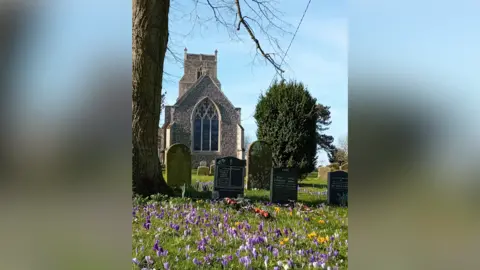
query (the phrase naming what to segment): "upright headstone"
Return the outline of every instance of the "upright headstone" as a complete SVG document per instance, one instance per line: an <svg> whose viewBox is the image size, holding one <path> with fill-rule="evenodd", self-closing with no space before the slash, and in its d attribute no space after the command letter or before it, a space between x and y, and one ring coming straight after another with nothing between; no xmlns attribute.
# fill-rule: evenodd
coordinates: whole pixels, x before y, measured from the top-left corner
<svg viewBox="0 0 480 270"><path fill-rule="evenodd" d="M249 147L247 154L247 183L246 188L249 189L257 188L258 189L268 189L270 185L271 174L272 170L272 152L271 148L267 142L261 141L254 141Z"/></svg>
<svg viewBox="0 0 480 270"><path fill-rule="evenodd" d="M227 197L234 198L238 197L239 195L243 196L244 192L244 181L246 161L233 157L225 157L216 159L214 179L214 187L212 196L215 198L223 198Z"/></svg>
<svg viewBox="0 0 480 270"><path fill-rule="evenodd" d="M214 175L215 171L215 164L211 164L209 170L209 174L210 176Z"/></svg>
<svg viewBox="0 0 480 270"><path fill-rule="evenodd" d="M332 170L328 167L323 167L323 166L318 168L318 178L321 179L327 179L328 177L328 172L329 172Z"/></svg>
<svg viewBox="0 0 480 270"><path fill-rule="evenodd" d="M189 147L183 144L174 144L168 148L166 155L166 181L169 186L176 186L191 185L191 155Z"/></svg>
<svg viewBox="0 0 480 270"><path fill-rule="evenodd" d="M348 204L348 173L344 171L335 171L328 173L327 194L327 203L334 205L340 205L344 206Z"/></svg>
<svg viewBox="0 0 480 270"><path fill-rule="evenodd" d="M271 173L270 190L270 202L275 203L285 203L291 201L297 201L298 197L298 180L299 174L297 168L273 168Z"/></svg>
<svg viewBox="0 0 480 270"><path fill-rule="evenodd" d="M199 166L204 167L208 166L207 165L207 162L203 160L204 161L200 161Z"/></svg>
<svg viewBox="0 0 480 270"><path fill-rule="evenodd" d="M199 166L197 169L197 176L207 176L209 173L209 167L205 166Z"/></svg>

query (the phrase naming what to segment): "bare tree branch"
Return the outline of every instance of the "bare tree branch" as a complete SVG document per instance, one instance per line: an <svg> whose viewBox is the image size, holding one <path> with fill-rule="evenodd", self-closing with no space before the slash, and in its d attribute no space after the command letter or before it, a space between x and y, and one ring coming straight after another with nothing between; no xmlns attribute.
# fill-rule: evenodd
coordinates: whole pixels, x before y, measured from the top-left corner
<svg viewBox="0 0 480 270"><path fill-rule="evenodd" d="M239 23L237 27L237 31L239 31L241 27L241 25L243 25L249 34L251 38L254 42L258 51L262 54L261 55L269 61L280 74L284 72L284 70L282 70L280 65L274 60L271 54L265 52L259 42L252 29L242 14L242 10L240 5L239 0L235 0L235 4L236 4Z"/></svg>

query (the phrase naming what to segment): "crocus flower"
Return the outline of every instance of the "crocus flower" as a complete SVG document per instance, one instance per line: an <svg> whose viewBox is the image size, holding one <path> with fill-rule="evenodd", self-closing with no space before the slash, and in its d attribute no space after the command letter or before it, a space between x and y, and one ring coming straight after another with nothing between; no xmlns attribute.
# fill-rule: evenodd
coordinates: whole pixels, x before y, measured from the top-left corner
<svg viewBox="0 0 480 270"><path fill-rule="evenodd" d="M245 267L248 267L251 263L251 261L249 257L247 256L243 256L245 257L241 257L239 260L241 264L242 263Z"/></svg>
<svg viewBox="0 0 480 270"><path fill-rule="evenodd" d="M133 258L132 261L134 263L137 265L141 264L140 263L140 262L137 258Z"/></svg>
<svg viewBox="0 0 480 270"><path fill-rule="evenodd" d="M170 269L169 264L170 263L166 262L162 265L164 265L164 269L167 270L169 270Z"/></svg>
<svg viewBox="0 0 480 270"><path fill-rule="evenodd" d="M201 265L201 262L196 258L195 258L192 260L195 265Z"/></svg>
<svg viewBox="0 0 480 270"><path fill-rule="evenodd" d="M273 252L274 257L278 257L278 252L279 252L277 248L274 248L272 254Z"/></svg>
<svg viewBox="0 0 480 270"><path fill-rule="evenodd" d="M145 261L146 259L147 264L153 264L154 262L151 258L150 256L145 256Z"/></svg>

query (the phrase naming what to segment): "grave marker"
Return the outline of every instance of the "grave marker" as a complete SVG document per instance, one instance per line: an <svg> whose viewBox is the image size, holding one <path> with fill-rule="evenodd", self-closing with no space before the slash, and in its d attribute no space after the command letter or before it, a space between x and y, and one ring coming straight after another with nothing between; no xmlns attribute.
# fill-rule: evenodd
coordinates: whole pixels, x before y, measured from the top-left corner
<svg viewBox="0 0 480 270"><path fill-rule="evenodd" d="M270 202L275 203L286 203L292 200L297 202L298 196L298 168L273 168L271 173L270 190Z"/></svg>
<svg viewBox="0 0 480 270"><path fill-rule="evenodd" d="M246 188L249 189L257 188L258 189L268 189L270 185L271 174L272 170L272 151L270 146L267 142L261 141L256 141L249 145L247 156L247 183Z"/></svg>
<svg viewBox="0 0 480 270"><path fill-rule="evenodd" d="M166 181L169 186L181 186L185 184L188 186L191 185L191 158L190 149L186 145L182 144L174 144L168 148L166 155Z"/></svg>
<svg viewBox="0 0 480 270"><path fill-rule="evenodd" d="M226 157L222 158L217 158L216 161L214 179L214 196L218 196L218 198L223 198L227 197L234 198L238 197L239 194L243 196L244 190L244 174L246 163L246 161L233 157Z"/></svg>
<svg viewBox="0 0 480 270"><path fill-rule="evenodd" d="M344 206L348 204L348 173L344 171L335 171L328 173L327 192L327 203L334 205L340 205Z"/></svg>

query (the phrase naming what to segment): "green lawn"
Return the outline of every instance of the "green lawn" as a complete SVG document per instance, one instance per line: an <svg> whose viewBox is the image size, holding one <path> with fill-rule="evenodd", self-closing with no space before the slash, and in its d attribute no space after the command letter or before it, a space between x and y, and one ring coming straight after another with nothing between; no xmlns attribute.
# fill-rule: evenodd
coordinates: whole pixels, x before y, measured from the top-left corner
<svg viewBox="0 0 480 270"><path fill-rule="evenodd" d="M344 207L332 207L322 204L326 201L325 190L326 181L309 177L300 183L299 202L294 207L268 204L269 191L260 190L247 190L245 196L250 201L250 205L269 212L272 217L267 219L249 210L236 209L222 202L215 202L208 200L195 200L188 198L163 198L159 195L148 203L134 204L132 226L133 224L132 269L277 269L293 268L300 269L317 268L348 269L348 209ZM213 181L213 176L204 176L198 177L193 172L191 180L206 183ZM311 209L305 209L301 203L309 204Z"/></svg>

